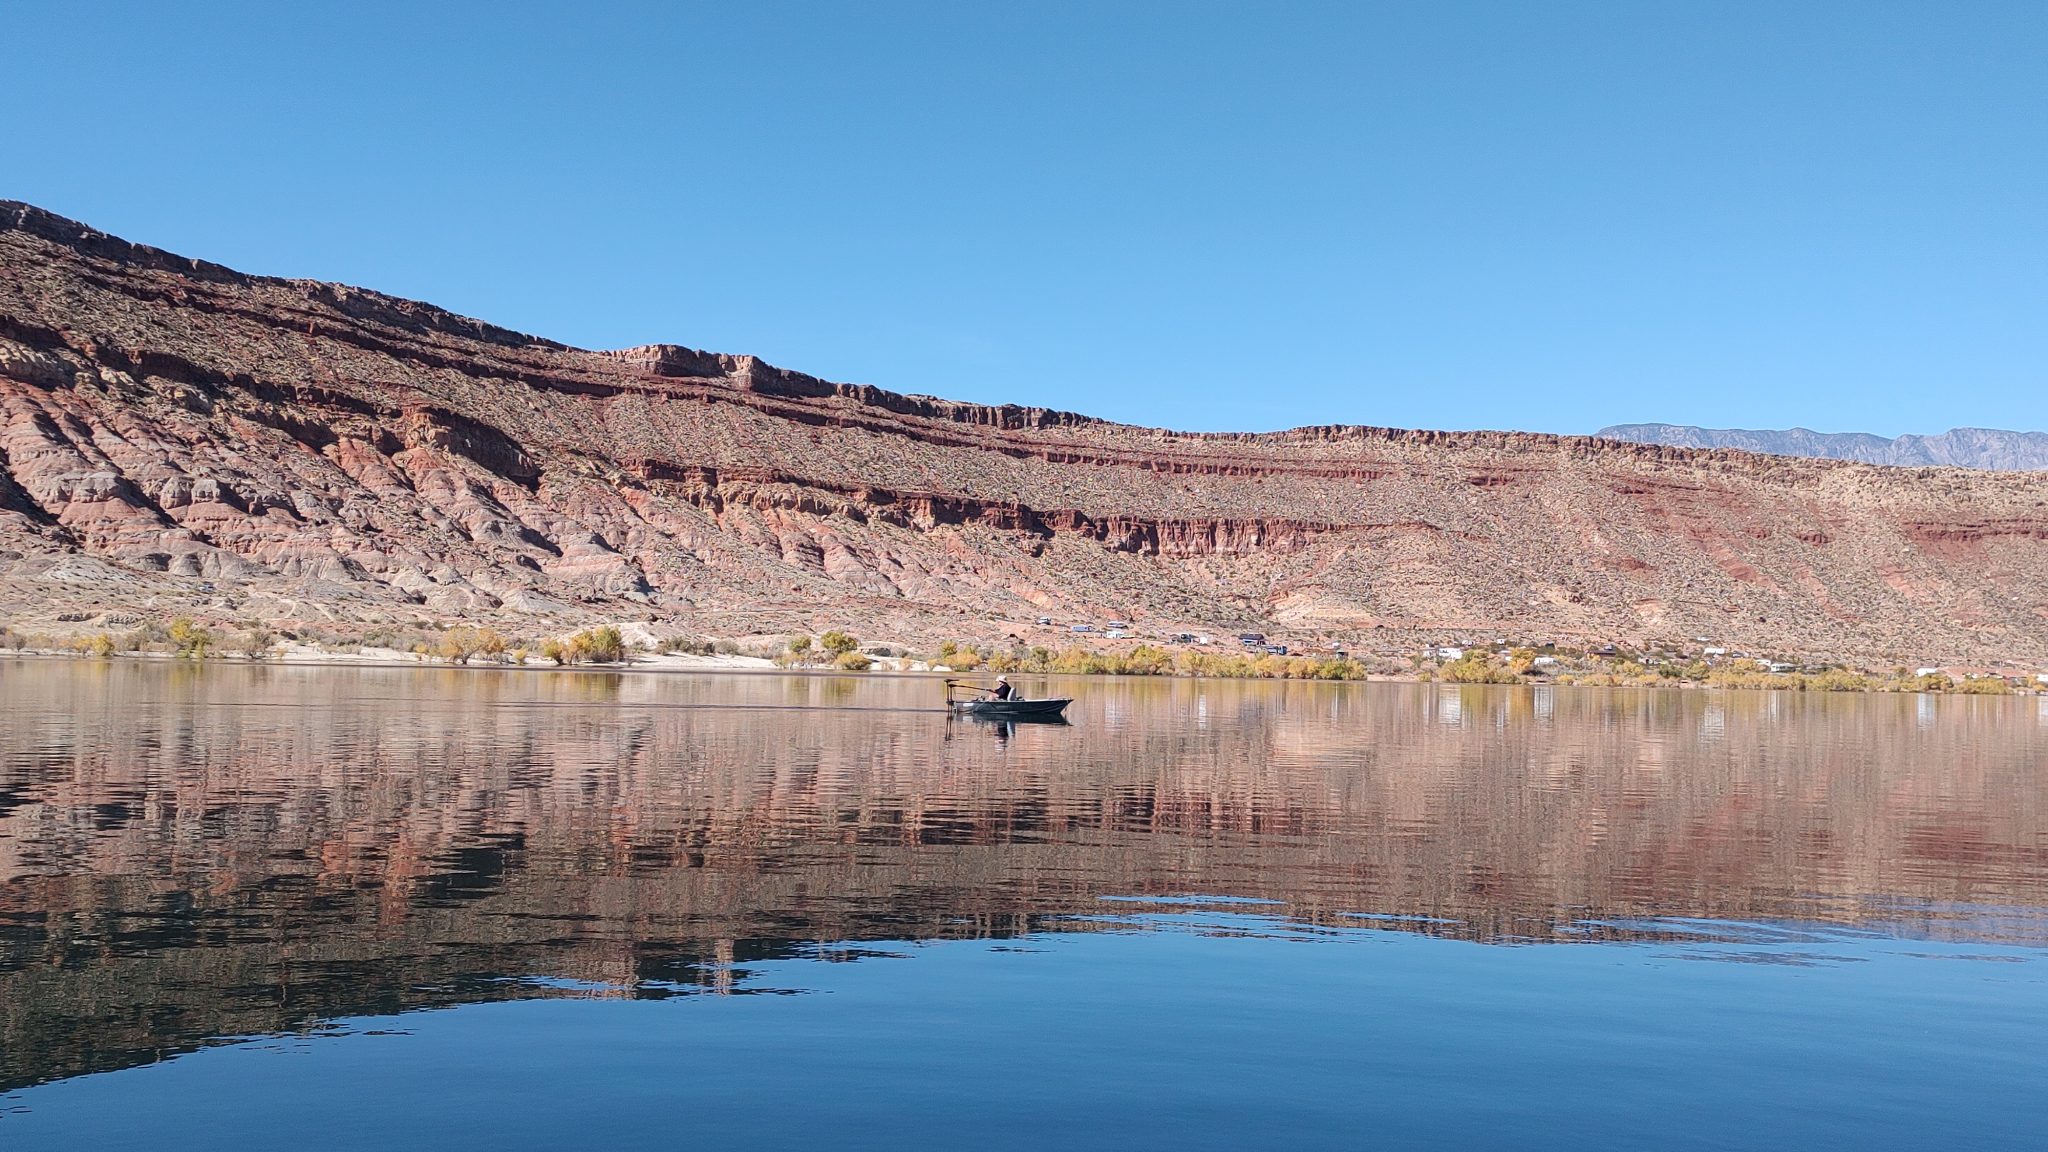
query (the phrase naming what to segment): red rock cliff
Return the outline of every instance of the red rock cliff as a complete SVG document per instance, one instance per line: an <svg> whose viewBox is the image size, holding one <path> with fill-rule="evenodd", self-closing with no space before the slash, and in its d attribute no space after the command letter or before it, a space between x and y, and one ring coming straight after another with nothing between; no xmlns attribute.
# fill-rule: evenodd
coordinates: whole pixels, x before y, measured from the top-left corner
<svg viewBox="0 0 2048 1152"><path fill-rule="evenodd" d="M1899 469L1531 434L1321 427L1266 434L1186 434L1121 425L1043 408L965 404L825 381L741 357L666 345L588 352L357 288L254 276L128 243L24 204L0 204L0 614L191 606L237 617L370 619L411 616L679 617L704 632L856 625L866 633L999 635L1036 615L1131 618L1160 627L1354 633L1378 627L1536 635L1691 636L1905 660L2048 656L2048 475Z"/></svg>

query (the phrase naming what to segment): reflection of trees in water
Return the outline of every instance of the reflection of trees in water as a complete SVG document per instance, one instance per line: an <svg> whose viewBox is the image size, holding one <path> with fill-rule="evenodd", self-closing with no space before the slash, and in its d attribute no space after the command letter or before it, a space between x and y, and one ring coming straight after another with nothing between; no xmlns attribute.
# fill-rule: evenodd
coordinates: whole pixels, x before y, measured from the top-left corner
<svg viewBox="0 0 2048 1152"><path fill-rule="evenodd" d="M1582 938L1570 924L1651 916L1861 918L1872 901L2038 905L2045 890L2043 785L2032 775L2048 731L2029 701L1941 699L1929 719L1917 698L1135 680L1081 684L1073 729L948 727L931 684L915 680L141 666L114 662L7 669L0 807L0 1078L12 1082L132 1061L161 1045L412 1005L538 993L501 975L550 974L650 994L729 985L732 963L817 941L1016 934L1068 913L1101 913L1100 895L1197 892L1284 900L1288 914L1337 924L1359 911L1433 918L1404 926L1477 938Z"/></svg>

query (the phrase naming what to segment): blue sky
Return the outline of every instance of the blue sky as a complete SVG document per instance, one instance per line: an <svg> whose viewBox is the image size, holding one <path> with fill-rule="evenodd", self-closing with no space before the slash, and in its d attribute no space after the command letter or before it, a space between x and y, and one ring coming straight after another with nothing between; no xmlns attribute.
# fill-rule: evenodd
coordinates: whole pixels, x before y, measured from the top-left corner
<svg viewBox="0 0 2048 1152"><path fill-rule="evenodd" d="M0 191L131 238L253 271L364 284L591 348L663 341L748 353L823 376L964 399L1033 403L1188 429L1266 429L1321 422L1578 432L1625 420L1906 433L1967 425L2048 429L2048 6L2041 3L1022 4L422 5L121 5L14 0L6 5Z"/></svg>

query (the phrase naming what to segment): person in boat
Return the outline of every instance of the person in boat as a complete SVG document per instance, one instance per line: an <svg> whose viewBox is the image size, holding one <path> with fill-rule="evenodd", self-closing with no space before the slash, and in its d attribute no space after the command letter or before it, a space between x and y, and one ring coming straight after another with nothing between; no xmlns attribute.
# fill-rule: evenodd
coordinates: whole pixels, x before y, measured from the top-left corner
<svg viewBox="0 0 2048 1152"><path fill-rule="evenodd" d="M1007 680L1006 676L998 676L995 686L991 693L991 699L999 701L1005 701L1014 698L1014 690Z"/></svg>

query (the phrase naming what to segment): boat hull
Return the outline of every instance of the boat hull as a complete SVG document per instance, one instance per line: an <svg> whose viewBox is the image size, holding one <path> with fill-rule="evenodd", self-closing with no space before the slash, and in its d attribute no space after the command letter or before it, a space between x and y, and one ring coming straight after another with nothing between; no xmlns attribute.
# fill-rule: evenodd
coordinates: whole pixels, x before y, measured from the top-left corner
<svg viewBox="0 0 2048 1152"><path fill-rule="evenodd" d="M1054 719L1063 716L1064 711L1071 702L1070 698L1032 700L984 700L958 703L953 706L959 714L985 719L1015 720L1034 719Z"/></svg>

